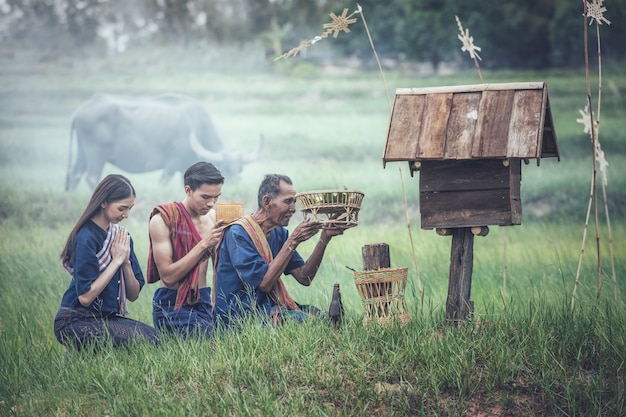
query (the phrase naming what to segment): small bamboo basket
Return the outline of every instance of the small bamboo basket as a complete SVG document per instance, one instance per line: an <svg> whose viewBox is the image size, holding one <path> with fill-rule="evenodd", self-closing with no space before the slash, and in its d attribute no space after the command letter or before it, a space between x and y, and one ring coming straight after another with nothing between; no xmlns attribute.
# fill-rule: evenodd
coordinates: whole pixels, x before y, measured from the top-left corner
<svg viewBox="0 0 626 417"><path fill-rule="evenodd" d="M403 324L411 322L411 318L407 310L404 293L406 288L407 272L408 268L383 268L383 269L367 271L354 271L355 283L358 291L361 297L365 313L365 323L368 324L375 320L380 325L387 325L396 322Z"/></svg>
<svg viewBox="0 0 626 417"><path fill-rule="evenodd" d="M358 215L364 195L364 193L359 191L337 190L320 190L300 193L296 195L296 199L300 207L305 219L311 218L312 220L321 222L323 228L339 228L344 229L356 226L358 225Z"/></svg>
<svg viewBox="0 0 626 417"><path fill-rule="evenodd" d="M243 204L238 202L218 202L215 207L216 213L216 220L224 220L224 225L229 224L243 216L244 210Z"/></svg>

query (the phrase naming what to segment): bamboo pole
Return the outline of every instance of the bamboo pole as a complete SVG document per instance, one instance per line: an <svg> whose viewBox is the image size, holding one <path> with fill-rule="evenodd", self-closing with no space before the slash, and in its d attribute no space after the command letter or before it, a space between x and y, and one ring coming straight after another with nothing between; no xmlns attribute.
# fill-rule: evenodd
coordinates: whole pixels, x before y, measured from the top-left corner
<svg viewBox="0 0 626 417"><path fill-rule="evenodd" d="M612 231L607 201L606 182L601 180L603 197L604 209L607 222L609 245L614 292L614 296L616 303L618 300L618 291L615 267L613 242ZM602 86L602 70L601 47L601 42L599 26L600 26L598 21L596 21L597 48L598 58L598 92L597 115L598 128L600 125L601 104ZM598 137L598 144L599 142L599 130L596 134Z"/></svg>
<svg viewBox="0 0 626 417"><path fill-rule="evenodd" d="M571 303L571 310L573 311L575 303L577 288L579 284L581 267L585 249L585 245L587 233L593 198L593 180L591 183L591 188L589 196L588 206L584 225L582 241L581 248L577 270L575 280Z"/></svg>
<svg viewBox="0 0 626 417"><path fill-rule="evenodd" d="M601 292L601 253L598 220L597 187L597 169L596 158L597 136L594 121L590 82L589 67L588 33L587 26L588 9L586 0L583 0L584 8L583 21L584 19L584 44L586 85L587 93L587 104L589 109L591 134L592 138L592 155L593 159L592 188L593 203L595 227L597 258L597 276L596 299L599 300Z"/></svg>
<svg viewBox="0 0 626 417"><path fill-rule="evenodd" d="M421 282L413 239L411 229L411 225L408 210L408 205L406 193L403 180L401 167L399 167L399 171L402 187L402 191L405 204L405 210L407 221L407 225L414 263L419 294L420 294L420 304L423 308L423 288ZM389 108L391 115L392 107L392 102L390 96L383 69L375 47L361 6L357 2L357 7L360 13L369 42L378 66L379 70L384 86Z"/></svg>

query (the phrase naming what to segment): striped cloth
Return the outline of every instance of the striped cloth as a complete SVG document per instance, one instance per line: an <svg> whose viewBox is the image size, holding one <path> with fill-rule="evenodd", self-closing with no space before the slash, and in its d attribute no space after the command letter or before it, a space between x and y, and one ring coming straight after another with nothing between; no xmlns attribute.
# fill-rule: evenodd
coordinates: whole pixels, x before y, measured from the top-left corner
<svg viewBox="0 0 626 417"><path fill-rule="evenodd" d="M112 262L112 257L110 252L112 244L116 236L123 228L116 224L110 222L106 237L101 250L96 255L99 266L99 272L102 272ZM120 276L118 297L119 314L126 315L128 314L125 284L123 268L119 268ZM72 276L74 271L71 265L70 266L66 261L62 262L64 267Z"/></svg>
<svg viewBox="0 0 626 417"><path fill-rule="evenodd" d="M159 213L170 230L170 239L173 249L174 261L182 258L196 245L203 239L197 230L182 202L174 202L160 205L154 208L150 216L150 218ZM196 304L200 299L199 276L199 267L200 263L199 261L186 277L179 281L175 306L175 310L179 310L185 304ZM160 275L154 260L152 248L152 243L150 240L150 245L147 269L147 283L154 283L160 280ZM213 254L208 252L202 257L201 262L205 260Z"/></svg>
<svg viewBox="0 0 626 417"><path fill-rule="evenodd" d="M257 251L267 264L268 264L274 259L268 242L261 228L254 220L250 214L241 218L230 224L239 224L249 235ZM275 302L280 306L288 310L300 310L297 304L288 293L285 285L280 277L279 277L271 291L270 295ZM213 288L216 288L216 274L214 271L213 284ZM218 259L215 263L217 266ZM215 294L212 296L215 298ZM213 302L215 305L215 300Z"/></svg>

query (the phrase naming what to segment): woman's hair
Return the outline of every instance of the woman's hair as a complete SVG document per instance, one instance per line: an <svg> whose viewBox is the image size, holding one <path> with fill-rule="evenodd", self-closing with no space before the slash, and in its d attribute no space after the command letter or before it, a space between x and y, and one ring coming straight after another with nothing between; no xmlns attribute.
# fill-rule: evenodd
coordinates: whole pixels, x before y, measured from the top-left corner
<svg viewBox="0 0 626 417"><path fill-rule="evenodd" d="M293 185L292 180L288 176L280 174L266 174L259 188L258 193L258 207L262 207L262 201L264 196L268 195L272 199L280 194L280 181L282 181L289 185Z"/></svg>
<svg viewBox="0 0 626 417"><path fill-rule="evenodd" d="M224 183L224 178L221 173L213 164L206 162L198 162L188 168L184 175L184 185L189 186L193 192L194 191L205 183L213 185Z"/></svg>
<svg viewBox="0 0 626 417"><path fill-rule="evenodd" d="M60 257L64 263L72 264L74 257L74 251L73 249L75 236L79 229L85 225L88 221L98 213L103 203L111 203L125 199L131 196L136 196L135 190L130 181L124 176L117 174L110 174L103 179L95 188L88 204L69 235Z"/></svg>

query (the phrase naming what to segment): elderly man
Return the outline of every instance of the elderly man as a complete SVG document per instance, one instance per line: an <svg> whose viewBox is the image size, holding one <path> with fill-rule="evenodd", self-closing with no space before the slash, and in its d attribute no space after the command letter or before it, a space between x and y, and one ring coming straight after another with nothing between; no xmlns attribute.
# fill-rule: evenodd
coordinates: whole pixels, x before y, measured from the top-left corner
<svg viewBox="0 0 626 417"><path fill-rule="evenodd" d="M296 250L298 245L314 236L323 227L319 221L303 220L290 235L286 227L296 210L296 192L290 178L284 175L272 174L265 176L258 191L258 208L253 214L243 217L225 229L219 250L213 293L215 318L228 326L233 325L247 316L254 316L262 320L277 324L287 317L292 317L299 321L310 315L314 315L320 310L307 306L299 305L289 295L281 278L282 274L291 274L300 285L309 286L315 276L323 257L326 248L332 237L342 233L342 230L323 229L316 245L306 263Z"/></svg>

